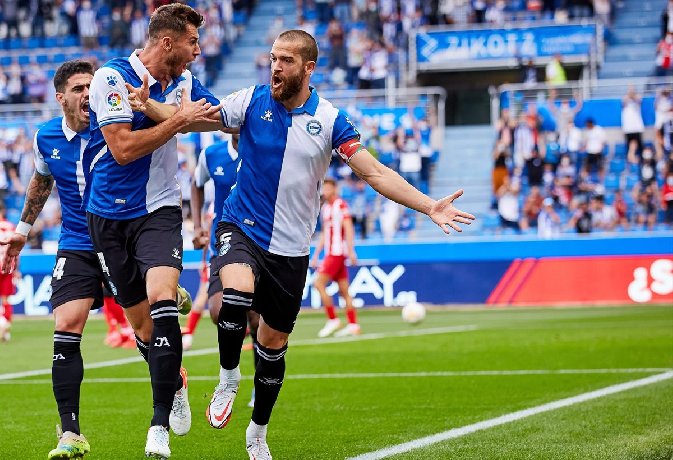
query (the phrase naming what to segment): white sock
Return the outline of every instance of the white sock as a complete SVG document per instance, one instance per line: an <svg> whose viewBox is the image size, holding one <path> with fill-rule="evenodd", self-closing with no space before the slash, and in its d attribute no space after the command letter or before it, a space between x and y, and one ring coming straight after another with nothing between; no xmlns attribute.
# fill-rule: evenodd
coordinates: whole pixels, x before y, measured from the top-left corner
<svg viewBox="0 0 673 460"><path fill-rule="evenodd" d="M229 383L233 383L238 384L241 379L240 367L238 365L235 369L228 370L221 367L220 370L220 384Z"/></svg>
<svg viewBox="0 0 673 460"><path fill-rule="evenodd" d="M259 438L266 439L267 429L268 425L259 425L255 423L255 422L251 420L249 425L246 430L246 439L250 439Z"/></svg>

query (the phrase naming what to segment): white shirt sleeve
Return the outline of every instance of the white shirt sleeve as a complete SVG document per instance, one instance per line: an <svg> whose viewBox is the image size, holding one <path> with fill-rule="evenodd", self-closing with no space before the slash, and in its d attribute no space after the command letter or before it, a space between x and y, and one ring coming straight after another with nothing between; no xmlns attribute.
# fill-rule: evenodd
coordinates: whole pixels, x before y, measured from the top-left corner
<svg viewBox="0 0 673 460"><path fill-rule="evenodd" d="M222 105L223 123L225 127L234 128L239 127L244 124L246 111L250 103L255 87L252 86L233 93L227 96L221 101Z"/></svg>
<svg viewBox="0 0 673 460"><path fill-rule="evenodd" d="M99 126L103 126L113 123L131 123L133 117L133 113L128 100L128 92L125 86L125 81L117 70L106 67L102 67L96 71L92 80L90 88L90 107L96 115Z"/></svg>
<svg viewBox="0 0 673 460"><path fill-rule="evenodd" d="M205 148L200 152L196 168L194 172L194 177L196 186L200 188L204 186L206 182L210 179L210 174L207 166L205 152Z"/></svg>
<svg viewBox="0 0 673 460"><path fill-rule="evenodd" d="M50 170L46 162L45 162L43 154L40 152L37 141L37 137L40 130L37 131L34 137L33 147L33 151L35 158L35 166L36 170L40 175L45 176L51 176Z"/></svg>

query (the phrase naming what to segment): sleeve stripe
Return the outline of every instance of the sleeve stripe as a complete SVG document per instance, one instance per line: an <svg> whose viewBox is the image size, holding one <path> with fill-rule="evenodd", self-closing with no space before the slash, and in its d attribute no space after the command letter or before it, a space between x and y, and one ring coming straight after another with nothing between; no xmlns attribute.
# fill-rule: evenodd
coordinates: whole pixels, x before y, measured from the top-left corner
<svg viewBox="0 0 673 460"><path fill-rule="evenodd" d="M99 121L99 127L101 127L105 126L109 124L122 123L130 123L132 122L132 118L115 118L111 119L107 119L102 121Z"/></svg>

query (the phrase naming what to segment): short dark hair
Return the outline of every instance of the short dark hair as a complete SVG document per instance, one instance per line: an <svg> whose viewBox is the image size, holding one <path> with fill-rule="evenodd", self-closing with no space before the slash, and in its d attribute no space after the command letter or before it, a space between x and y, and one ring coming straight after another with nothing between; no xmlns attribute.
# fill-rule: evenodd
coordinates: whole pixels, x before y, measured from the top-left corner
<svg viewBox="0 0 673 460"><path fill-rule="evenodd" d="M324 184L330 184L334 186L338 185L337 184L337 182L336 178L329 176L327 177L325 177L323 181Z"/></svg>
<svg viewBox="0 0 673 460"><path fill-rule="evenodd" d="M64 93L68 79L72 76L78 74L87 74L94 75L94 68L92 63L84 60L71 60L63 63L57 70L54 75L53 82L56 92Z"/></svg>
<svg viewBox="0 0 673 460"><path fill-rule="evenodd" d="M199 29L203 24L205 20L201 14L189 6L181 3L174 3L158 7L150 17L148 29L148 34L151 39L158 39L160 33L166 31L181 33L185 33L188 23Z"/></svg>
<svg viewBox="0 0 673 460"><path fill-rule="evenodd" d="M278 40L293 41L301 42L302 47L300 53L301 56L304 61L312 61L317 62L319 52L317 42L313 36L303 30L297 29L293 29L282 32L277 38Z"/></svg>

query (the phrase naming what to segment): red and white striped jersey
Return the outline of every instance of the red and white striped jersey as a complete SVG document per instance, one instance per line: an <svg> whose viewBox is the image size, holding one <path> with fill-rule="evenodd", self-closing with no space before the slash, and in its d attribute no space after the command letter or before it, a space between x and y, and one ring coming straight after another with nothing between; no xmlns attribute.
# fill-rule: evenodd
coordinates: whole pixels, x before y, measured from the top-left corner
<svg viewBox="0 0 673 460"><path fill-rule="evenodd" d="M4 220L0 220L0 239L4 239L8 238L13 235L14 231L15 231L15 227L11 222Z"/></svg>
<svg viewBox="0 0 673 460"><path fill-rule="evenodd" d="M344 219L350 219L351 215L347 204L343 199L337 198L331 203L324 203L321 210L321 218L324 235L324 250L325 256L331 255L338 256L347 256L349 252L345 238L344 224Z"/></svg>

